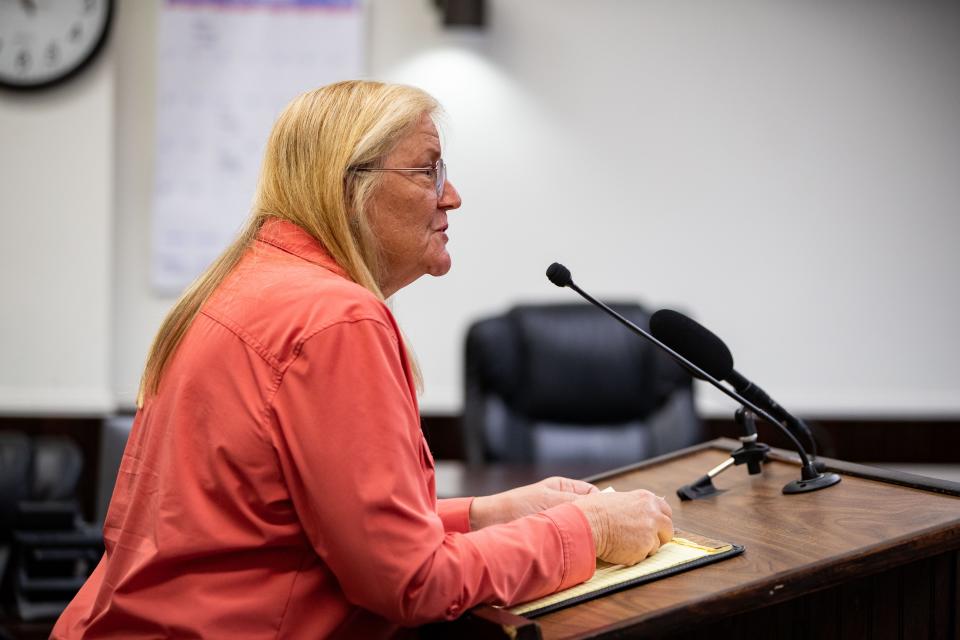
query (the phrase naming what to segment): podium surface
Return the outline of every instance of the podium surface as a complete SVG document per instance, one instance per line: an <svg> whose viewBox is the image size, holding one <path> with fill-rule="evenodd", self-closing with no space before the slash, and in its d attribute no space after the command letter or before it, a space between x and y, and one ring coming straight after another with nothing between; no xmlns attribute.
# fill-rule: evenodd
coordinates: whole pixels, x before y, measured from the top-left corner
<svg viewBox="0 0 960 640"><path fill-rule="evenodd" d="M745 552L736 557L528 620L490 607L480 607L455 624L457 637L499 637L561 639L615 637L694 638L749 637L778 638L960 638L960 485L825 459L829 469L841 474L843 480L832 488L796 495L783 495L783 486L801 475L795 454L774 449L761 474L749 476L745 466L735 466L713 481L720 493L696 501L681 502L675 492L724 460L739 442L721 439L587 479L602 487L609 485L620 491L644 488L668 497L677 528L745 546Z"/></svg>

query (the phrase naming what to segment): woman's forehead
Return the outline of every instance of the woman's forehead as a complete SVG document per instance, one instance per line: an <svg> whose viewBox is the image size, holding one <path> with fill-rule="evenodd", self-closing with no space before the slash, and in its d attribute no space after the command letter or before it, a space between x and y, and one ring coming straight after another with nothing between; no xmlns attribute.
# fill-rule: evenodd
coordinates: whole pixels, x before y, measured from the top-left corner
<svg viewBox="0 0 960 640"><path fill-rule="evenodd" d="M394 152L399 154L404 153L418 153L426 151L435 152L439 155L441 148L439 135L436 127L432 119L428 116L424 116L410 132L400 140Z"/></svg>

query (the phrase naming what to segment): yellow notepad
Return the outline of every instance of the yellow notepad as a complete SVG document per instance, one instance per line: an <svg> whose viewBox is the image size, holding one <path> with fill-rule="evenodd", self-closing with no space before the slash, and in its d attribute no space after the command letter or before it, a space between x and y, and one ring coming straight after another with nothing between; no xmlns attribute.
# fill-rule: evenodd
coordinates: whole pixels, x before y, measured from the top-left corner
<svg viewBox="0 0 960 640"><path fill-rule="evenodd" d="M507 609L512 613L519 615L534 615L541 614L597 597L615 590L647 582L718 560L738 554L743 551L743 547L709 539L688 532L676 531L674 538L660 548L656 554L633 566L614 565L598 560L594 576L585 582L571 588Z"/></svg>

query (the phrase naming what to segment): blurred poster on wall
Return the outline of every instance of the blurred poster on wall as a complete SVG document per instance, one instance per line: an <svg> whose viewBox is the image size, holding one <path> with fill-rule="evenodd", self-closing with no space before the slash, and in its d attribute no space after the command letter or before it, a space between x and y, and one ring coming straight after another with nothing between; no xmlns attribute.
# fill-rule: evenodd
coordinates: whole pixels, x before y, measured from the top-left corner
<svg viewBox="0 0 960 640"><path fill-rule="evenodd" d="M293 97L307 90L339 80L359 77L362 72L364 35L362 0L164 0L159 20L156 155L152 227L152 286L162 294L179 294L228 245L249 214L265 143L274 120Z"/></svg>

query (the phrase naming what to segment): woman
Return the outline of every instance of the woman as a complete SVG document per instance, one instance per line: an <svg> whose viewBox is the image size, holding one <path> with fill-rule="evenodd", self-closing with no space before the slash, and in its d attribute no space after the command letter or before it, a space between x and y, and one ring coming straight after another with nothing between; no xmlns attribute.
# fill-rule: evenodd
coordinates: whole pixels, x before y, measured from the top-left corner
<svg viewBox="0 0 960 640"><path fill-rule="evenodd" d="M455 617L480 602L509 603L532 599L583 581L592 575L595 555L616 562L638 562L672 535L669 506L645 491L605 495L584 482L556 478L487 498L436 500L432 457L420 431L416 394L418 375L396 324L383 300L424 274L443 275L451 268L446 246L447 214L462 202L446 173L432 116L438 108L433 98L415 88L360 81L334 84L300 96L280 116L268 142L252 218L238 239L182 297L164 322L150 352L141 388L140 407L126 448L104 528L106 554L57 624L52 637L185 637L300 638L388 636L398 627Z"/></svg>

